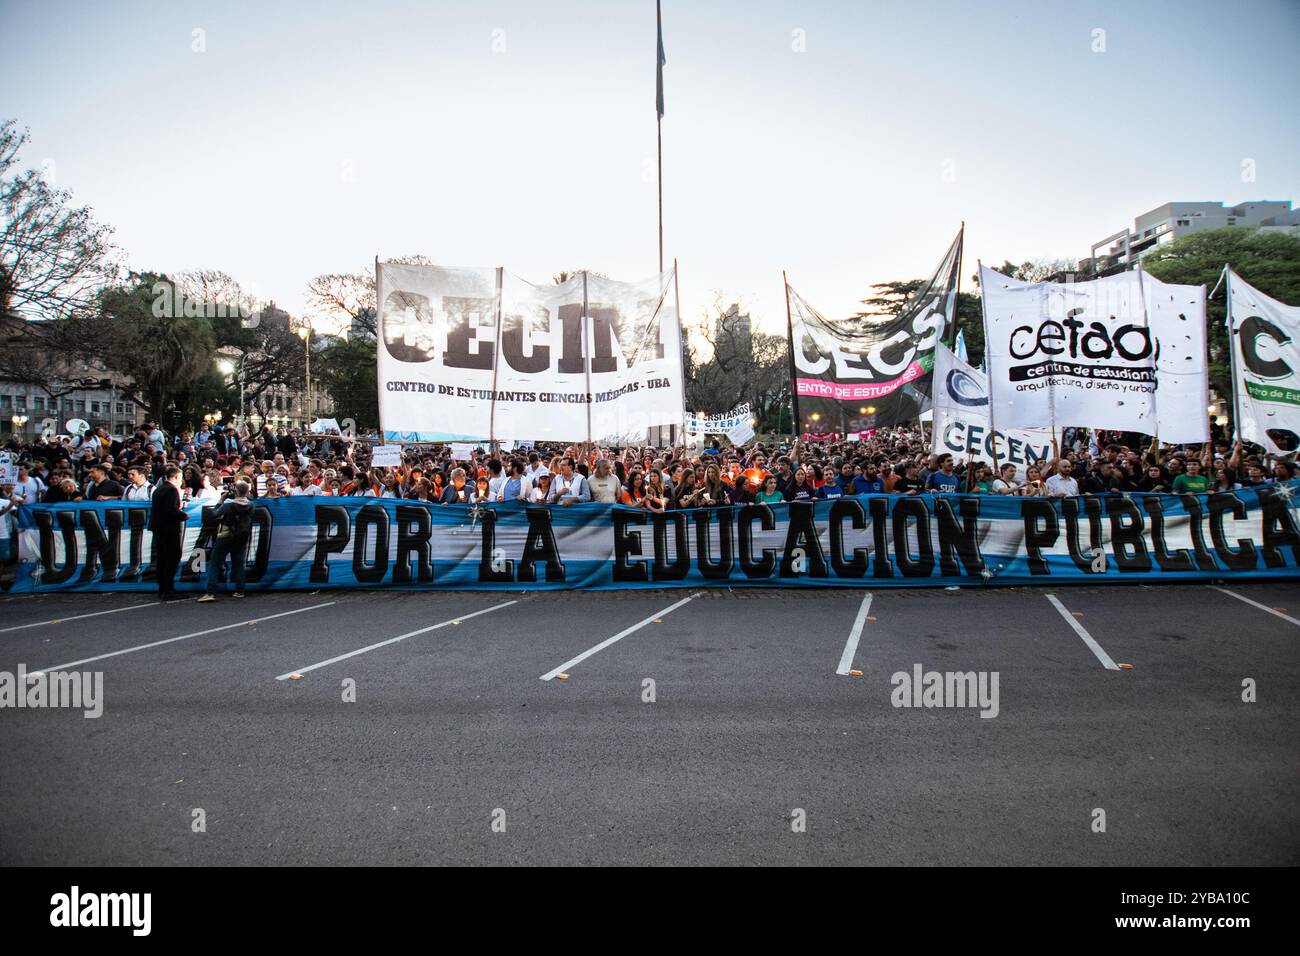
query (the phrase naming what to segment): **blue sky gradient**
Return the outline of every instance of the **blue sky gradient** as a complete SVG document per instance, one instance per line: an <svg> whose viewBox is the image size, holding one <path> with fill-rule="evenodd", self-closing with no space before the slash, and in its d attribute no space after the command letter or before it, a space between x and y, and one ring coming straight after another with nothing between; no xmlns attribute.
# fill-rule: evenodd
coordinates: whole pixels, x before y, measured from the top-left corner
<svg viewBox="0 0 1300 956"><path fill-rule="evenodd" d="M501 265L532 281L584 266L629 280L656 271L654 4L648 0L312 3L62 2L0 2L0 113L32 128L27 165L52 161L57 181L111 225L132 266L162 270L220 268L296 312L311 275L360 269L374 258L422 252L447 265ZM843 314L877 281L928 274L963 219L967 222L966 288L977 258L1085 257L1089 246L1165 200L1295 199L1300 190L1300 89L1295 70L1300 11L1297 0L1087 3L665 1L665 254L680 258L683 315L691 321L720 294L747 303L766 328L784 327L781 274L828 316ZM192 51L194 29L205 30L206 52ZM1255 182L1242 182L1242 162L1254 160ZM1096 29L1105 30L1105 52L1093 52Z"/></svg>

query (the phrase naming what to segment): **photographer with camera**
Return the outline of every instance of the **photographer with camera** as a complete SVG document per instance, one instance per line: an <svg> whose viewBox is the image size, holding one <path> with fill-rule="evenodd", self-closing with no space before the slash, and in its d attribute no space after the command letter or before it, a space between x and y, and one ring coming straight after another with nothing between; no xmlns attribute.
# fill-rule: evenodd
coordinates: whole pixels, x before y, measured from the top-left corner
<svg viewBox="0 0 1300 956"><path fill-rule="evenodd" d="M197 600L201 603L214 602L221 572L228 555L230 559L232 579L234 583L234 598L244 598L246 549L251 532L253 505L248 497L250 486L246 481L241 480L234 483L231 490L222 496L221 503L213 510L219 526L207 568L206 592Z"/></svg>

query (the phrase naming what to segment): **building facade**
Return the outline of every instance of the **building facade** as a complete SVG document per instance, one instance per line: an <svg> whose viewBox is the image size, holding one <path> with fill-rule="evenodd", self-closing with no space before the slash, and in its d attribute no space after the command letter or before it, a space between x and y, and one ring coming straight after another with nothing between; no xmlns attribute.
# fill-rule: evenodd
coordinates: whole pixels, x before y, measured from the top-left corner
<svg viewBox="0 0 1300 956"><path fill-rule="evenodd" d="M1229 207L1220 202L1167 202L1135 218L1132 229L1125 228L1092 244L1089 259L1079 260L1079 274L1086 277L1103 276L1131 269L1144 256L1159 247L1191 233L1236 226L1300 235L1300 210L1294 210L1290 201L1252 201Z"/></svg>

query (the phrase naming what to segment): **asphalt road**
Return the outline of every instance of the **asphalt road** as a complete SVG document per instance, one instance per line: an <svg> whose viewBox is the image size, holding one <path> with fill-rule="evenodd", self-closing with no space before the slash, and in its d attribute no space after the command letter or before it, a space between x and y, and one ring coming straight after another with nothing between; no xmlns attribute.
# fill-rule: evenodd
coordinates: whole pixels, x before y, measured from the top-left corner
<svg viewBox="0 0 1300 956"><path fill-rule="evenodd" d="M932 864L1227 865L1300 863L1300 584L1241 584L1227 588L1262 608L1206 586L1059 588L1064 614L1038 589L876 591L862 616L865 591L708 591L665 613L695 591L512 594L360 592L283 593L159 606L132 594L0 598L0 672L61 666L103 673L103 715L93 720L72 709L0 709L0 864ZM982 719L977 708L894 708L891 674L923 670L998 672L998 716ZM836 673L859 616L862 634L848 665L862 676ZM450 620L460 621L315 667L361 648ZM624 636L575 664L566 663L622 631ZM1246 677L1256 684L1257 702L1241 701ZM1097 808L1105 810L1105 832L1093 832ZM539 680L563 666L569 679ZM1095 653L1067 616L1096 641Z"/></svg>

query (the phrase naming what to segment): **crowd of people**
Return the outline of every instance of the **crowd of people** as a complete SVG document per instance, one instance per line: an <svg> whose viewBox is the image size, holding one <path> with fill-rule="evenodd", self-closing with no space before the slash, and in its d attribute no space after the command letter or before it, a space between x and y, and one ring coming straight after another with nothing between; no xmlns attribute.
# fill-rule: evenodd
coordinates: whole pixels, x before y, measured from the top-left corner
<svg viewBox="0 0 1300 956"><path fill-rule="evenodd" d="M250 434L219 427L169 436L151 421L128 437L112 438L99 428L77 438L39 439L27 445L11 441L4 448L17 463L17 481L0 490L13 505L104 500L149 501L170 465L180 469L180 501L220 501L236 482L246 482L251 499L309 495L403 498L446 504L521 502L567 506L591 501L661 510L759 502L774 503L866 494L965 493L1056 497L1121 492L1203 492L1250 487L1292 477L1293 463L1269 460L1223 438L1203 446L1168 447L1133 436L1066 428L1052 458L1021 464L980 460L957 462L951 454L933 454L922 431L887 427L857 441L757 441L740 448L712 441L704 448L582 445L532 445L505 450L484 444L462 459L452 459L452 445L407 446L398 467L371 467L371 443L329 434L263 430Z"/></svg>
<svg viewBox="0 0 1300 956"><path fill-rule="evenodd" d="M99 428L77 438L39 439L29 445L11 441L4 447L18 462L17 482L3 491L17 503L108 500L147 501L169 464L182 469L181 500L218 500L235 480L247 481L253 498L307 495L351 495L416 499L445 504L512 501L566 505L590 501L663 509L736 503L793 501L861 494L971 493L1062 496L1114 492L1200 492L1248 487L1290 477L1292 464L1249 452L1223 438L1203 446L1171 447L1144 443L1140 436L1066 429L1053 457L1023 465L983 460L959 463L949 454L933 454L922 431L887 427L857 441L757 441L743 447L723 447L715 440L702 449L540 444L508 450L482 445L464 459L452 460L452 445L407 447L399 467L370 467L370 443L327 434L263 430L252 435L218 427L168 436L152 421L127 438L112 438Z"/></svg>
<svg viewBox="0 0 1300 956"><path fill-rule="evenodd" d="M42 438L25 445L11 440L4 449L17 464L16 482L0 486L0 557L13 564L13 510L25 504L115 500L152 502L155 526L184 523L186 503L202 500L244 517L244 504L272 498L308 495L401 498L440 504L483 505L513 501L562 507L598 502L662 511L738 504L810 501L850 495L952 493L1059 497L1139 492L1201 493L1252 487L1294 477L1294 463L1262 456L1222 437L1203 446L1169 447L1131 435L1065 428L1051 458L1021 465L977 459L959 463L949 454L934 454L923 430L885 427L855 441L758 440L739 448L721 443L675 447L572 445L483 446L456 460L449 444L406 447L398 467L373 467L370 442L340 436L263 428L255 433L215 426L168 436L155 422L147 422L131 436L113 437L98 428L83 435Z"/></svg>

